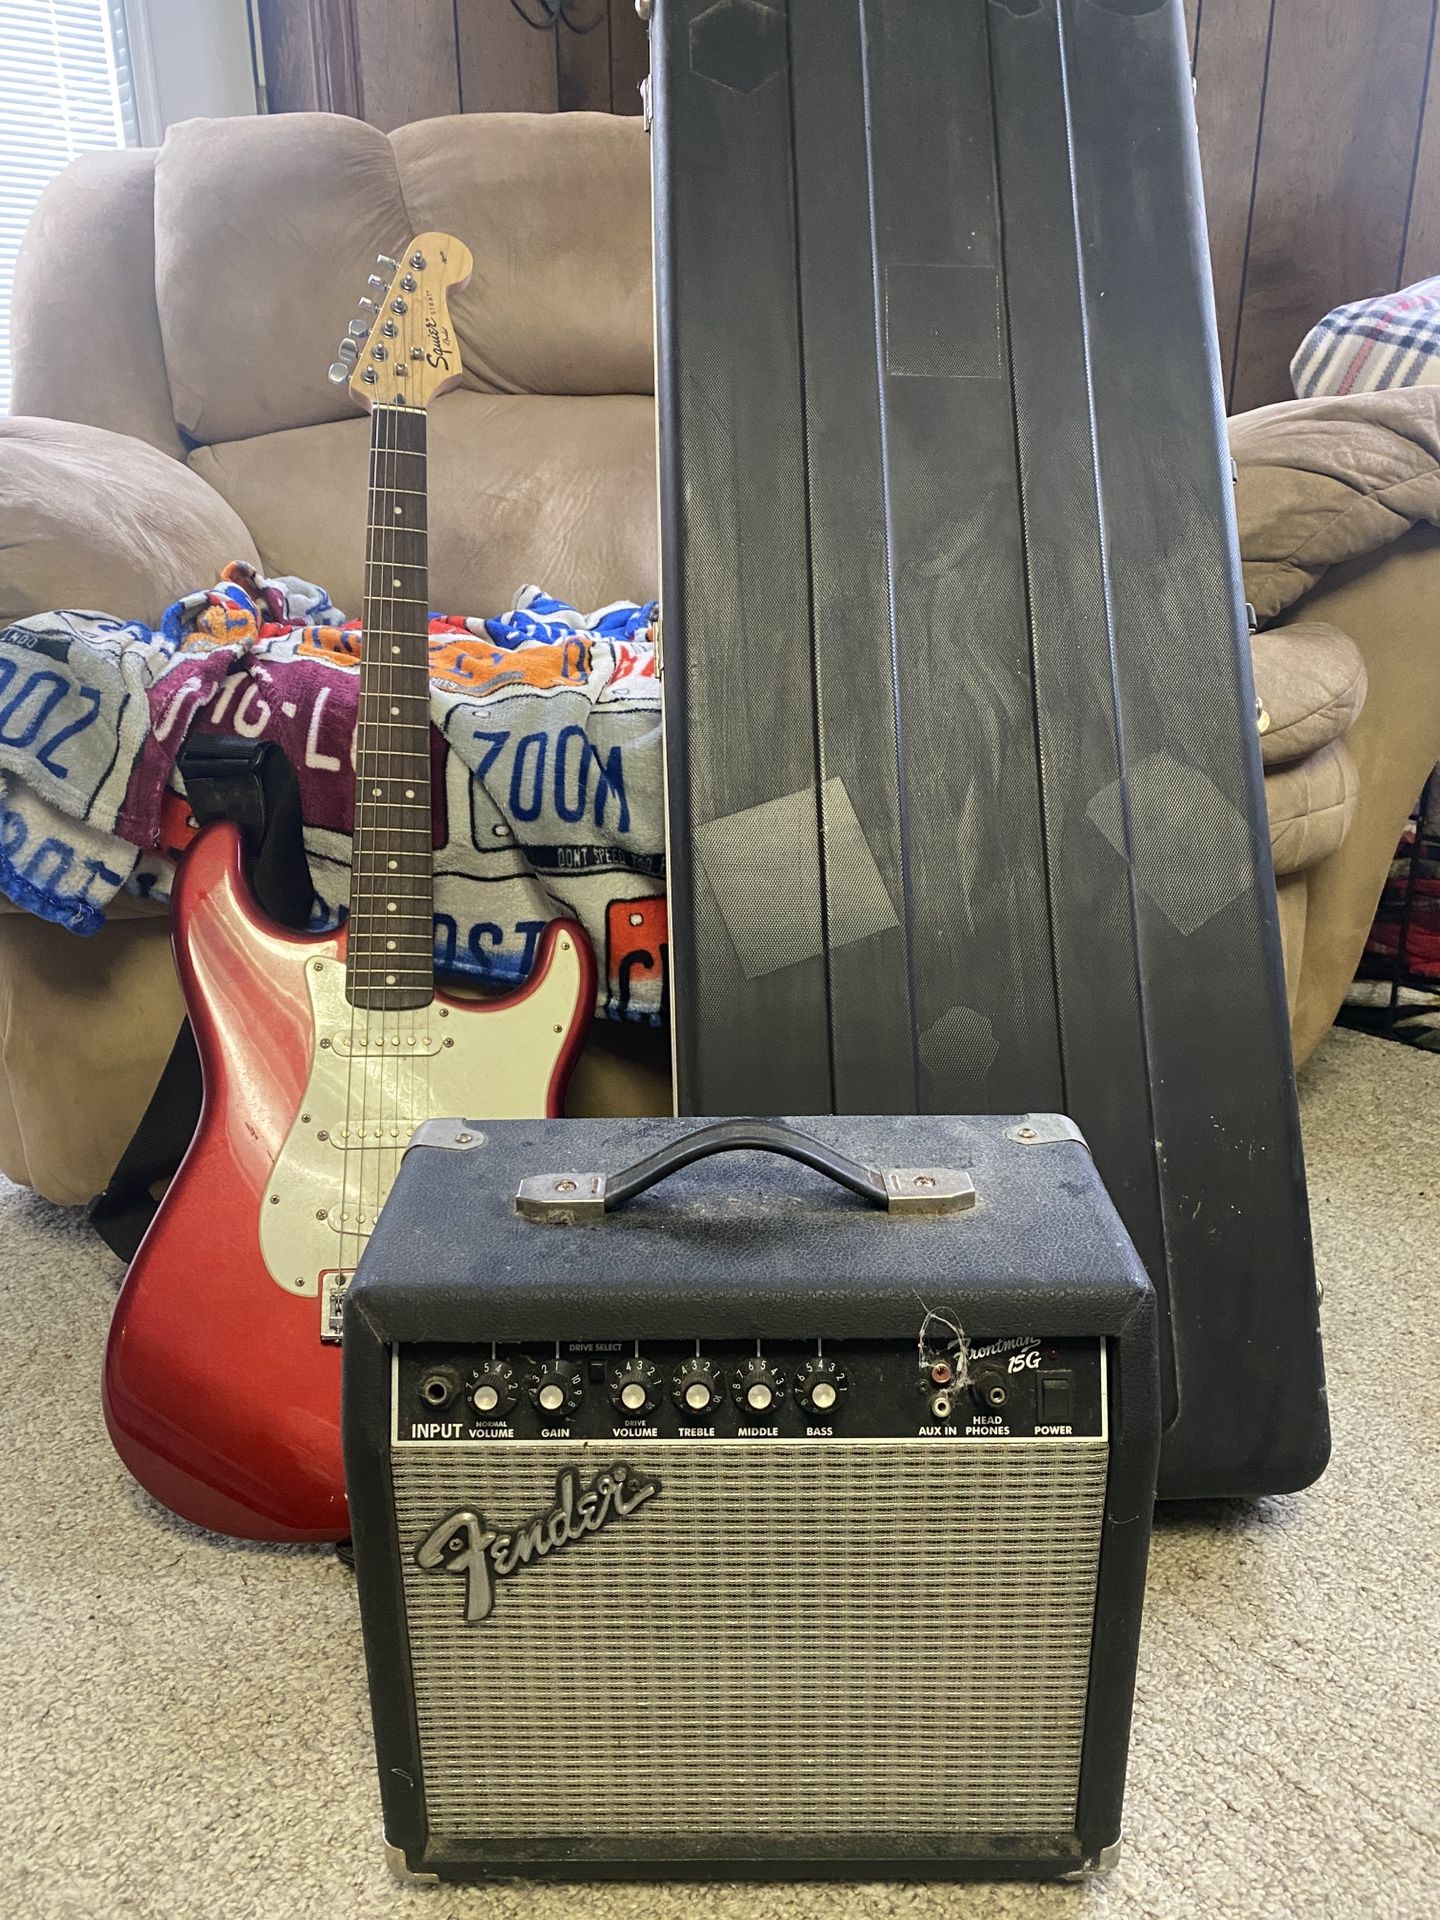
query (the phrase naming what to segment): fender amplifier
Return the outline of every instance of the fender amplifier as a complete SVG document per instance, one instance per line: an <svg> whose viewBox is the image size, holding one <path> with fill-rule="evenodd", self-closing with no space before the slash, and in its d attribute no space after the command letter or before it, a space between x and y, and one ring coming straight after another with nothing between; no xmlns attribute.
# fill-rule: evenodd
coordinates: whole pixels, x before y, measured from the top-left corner
<svg viewBox="0 0 1440 1920"><path fill-rule="evenodd" d="M799 1122L431 1122L417 1133L344 1307L344 1427L350 1503L387 1840L398 1871L445 1880L500 1878L1076 1876L1106 1864L1117 1844L1158 1443L1155 1301L1147 1278L1071 1122L1032 1115L1021 1119L818 1118Z"/></svg>

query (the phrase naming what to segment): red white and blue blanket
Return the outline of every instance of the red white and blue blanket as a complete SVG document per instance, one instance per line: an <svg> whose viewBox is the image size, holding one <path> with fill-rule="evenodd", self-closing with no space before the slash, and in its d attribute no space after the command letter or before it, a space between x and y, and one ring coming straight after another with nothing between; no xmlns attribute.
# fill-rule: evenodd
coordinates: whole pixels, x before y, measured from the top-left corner
<svg viewBox="0 0 1440 1920"><path fill-rule="evenodd" d="M0 890L16 904L81 934L96 931L120 889L163 900L191 830L175 758L190 733L231 733L279 742L299 777L318 932L342 920L347 900L361 630L314 584L229 566L218 584L175 603L158 629L92 612L54 612L0 630ZM539 935L551 917L573 914L589 932L599 968L599 1012L617 1019L661 1020L665 929L661 721L653 642L654 605L618 604L584 616L533 586L499 619L430 616L437 967L499 987L517 984L528 972Z"/></svg>

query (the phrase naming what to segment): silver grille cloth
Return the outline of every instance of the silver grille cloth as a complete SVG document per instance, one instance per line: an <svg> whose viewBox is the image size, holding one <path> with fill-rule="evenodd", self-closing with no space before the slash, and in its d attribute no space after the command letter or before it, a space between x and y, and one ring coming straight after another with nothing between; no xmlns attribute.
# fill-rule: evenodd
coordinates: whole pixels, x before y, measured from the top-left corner
<svg viewBox="0 0 1440 1920"><path fill-rule="evenodd" d="M1108 1448L1099 1439L936 1445L900 1442L420 1445L396 1449L395 1486L428 1818L433 1839L687 1832L697 1834L1017 1834L1066 1830L1074 1825ZM492 1617L467 1627L462 1578L415 1567L413 1548L447 1512L466 1504L503 1530L548 1508L560 1467L575 1466L586 1480L617 1458L661 1480L661 1492L635 1514L499 1582Z"/></svg>

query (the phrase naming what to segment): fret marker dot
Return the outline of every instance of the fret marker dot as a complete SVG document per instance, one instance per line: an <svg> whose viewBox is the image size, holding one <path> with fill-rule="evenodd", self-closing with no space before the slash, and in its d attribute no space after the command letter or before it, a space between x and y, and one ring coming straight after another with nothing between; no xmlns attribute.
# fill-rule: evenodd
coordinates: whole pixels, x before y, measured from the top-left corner
<svg viewBox="0 0 1440 1920"><path fill-rule="evenodd" d="M394 951L397 945L396 941L392 940L387 940L386 945L387 950Z"/></svg>
<svg viewBox="0 0 1440 1920"><path fill-rule="evenodd" d="M399 656L401 650L399 646L395 644L391 650L393 655Z"/></svg>
<svg viewBox="0 0 1440 1920"><path fill-rule="evenodd" d="M380 797L382 793L382 788L378 785L372 787L372 796L376 797Z"/></svg>
<svg viewBox="0 0 1440 1920"><path fill-rule="evenodd" d="M392 913L397 911L397 904L394 900L387 902L387 911Z"/></svg>
<svg viewBox="0 0 1440 1920"><path fill-rule="evenodd" d="M401 588L402 582L399 578L392 578L392 588L397 591Z"/></svg>
<svg viewBox="0 0 1440 1920"><path fill-rule="evenodd" d="M386 984L393 986L396 982L396 976L393 974L387 974L385 977Z"/></svg>
<svg viewBox="0 0 1440 1920"><path fill-rule="evenodd" d="M398 717L400 711L398 707L392 706L390 709L390 713L392 717Z"/></svg>
<svg viewBox="0 0 1440 1920"><path fill-rule="evenodd" d="M415 790L407 788L405 791L405 798L413 800L415 797Z"/></svg>
<svg viewBox="0 0 1440 1920"><path fill-rule="evenodd" d="M402 506L396 505L393 509L393 513L396 518L401 517L402 513Z"/></svg>
<svg viewBox="0 0 1440 1920"><path fill-rule="evenodd" d="M398 869L398 862L392 858L388 863L389 870L394 871ZM638 917L634 923L640 924Z"/></svg>

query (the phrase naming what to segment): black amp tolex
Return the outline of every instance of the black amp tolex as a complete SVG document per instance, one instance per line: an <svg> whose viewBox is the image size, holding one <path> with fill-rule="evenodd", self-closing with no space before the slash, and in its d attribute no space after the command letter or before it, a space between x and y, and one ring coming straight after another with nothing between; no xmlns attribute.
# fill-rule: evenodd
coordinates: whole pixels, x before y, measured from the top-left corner
<svg viewBox="0 0 1440 1920"><path fill-rule="evenodd" d="M1148 1280L1071 1123L1035 1115L1020 1119L820 1118L796 1122L431 1122L417 1134L345 1304L345 1455L387 1839L398 1870L441 1880L494 1878L1075 1876L1108 1863L1118 1838L1158 1440L1155 1302Z"/></svg>

